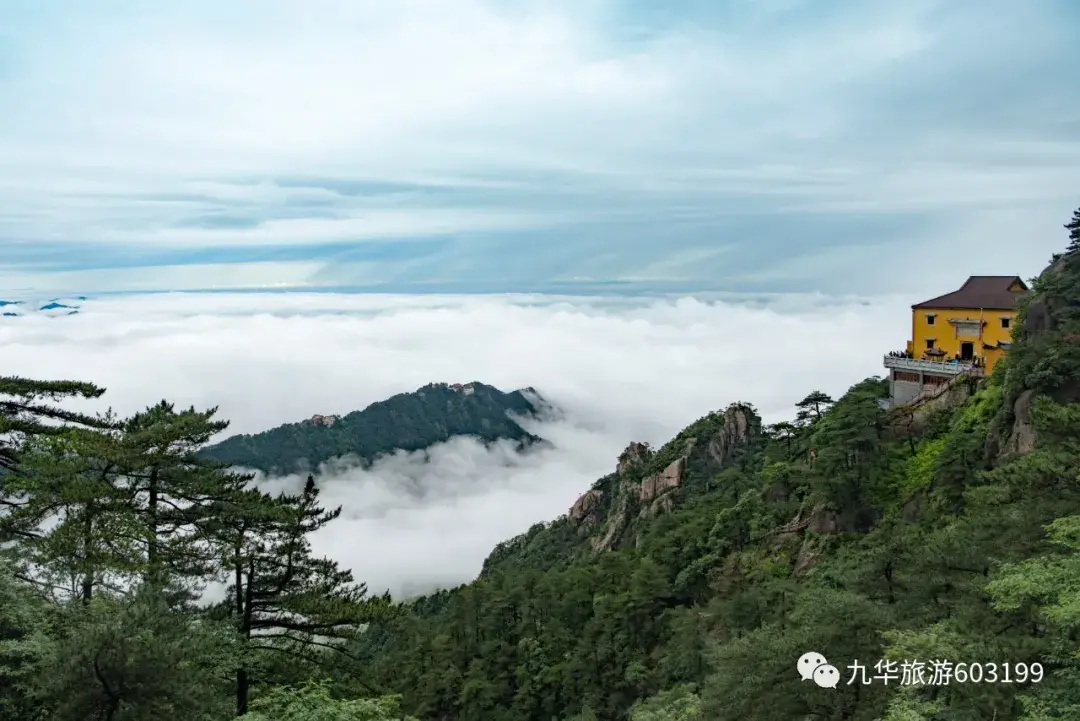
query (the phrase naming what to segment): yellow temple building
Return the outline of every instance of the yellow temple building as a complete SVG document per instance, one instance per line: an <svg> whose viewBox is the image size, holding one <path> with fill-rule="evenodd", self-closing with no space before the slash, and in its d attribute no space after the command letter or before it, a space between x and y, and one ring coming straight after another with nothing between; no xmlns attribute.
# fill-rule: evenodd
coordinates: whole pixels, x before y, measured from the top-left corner
<svg viewBox="0 0 1080 721"><path fill-rule="evenodd" d="M905 352L888 354L884 365L888 369L892 404L902 404L911 401L930 387L942 384L961 373L989 373L1010 346L1018 302L1030 289L1019 276L972 276L957 290L912 306L912 331Z"/></svg>

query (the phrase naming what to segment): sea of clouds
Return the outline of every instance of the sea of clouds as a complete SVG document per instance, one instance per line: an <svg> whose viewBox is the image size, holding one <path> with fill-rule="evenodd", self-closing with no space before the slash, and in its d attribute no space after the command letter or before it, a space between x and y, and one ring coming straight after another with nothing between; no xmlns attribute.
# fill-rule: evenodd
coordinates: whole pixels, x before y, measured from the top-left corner
<svg viewBox="0 0 1080 721"><path fill-rule="evenodd" d="M432 382L480 381L508 390L532 386L563 413L528 425L529 429L552 442L552 447L520 455L504 444L487 448L462 437L420 453L390 455L365 471L345 462L322 467L318 478L327 504L344 506L341 518L314 537L315 550L339 560L375 591L408 595L473 579L493 545L561 514L599 477L613 470L617 455L631 440L661 444L694 419L738 400L754 403L768 423L792 417L792 405L814 388L838 396L859 379L882 374L882 354L903 345L910 313L905 300L839 301L810 296L781 296L754 300L675 298L630 299L509 296L392 296L311 293L177 294L90 298L77 315L0 317L0 375L92 381L109 389L99 402L81 402L83 410L110 407L125 415L165 398L182 406L219 407L232 432L252 433L319 414L343 414ZM300 477L259 479L266 488L292 488L303 481Z"/></svg>

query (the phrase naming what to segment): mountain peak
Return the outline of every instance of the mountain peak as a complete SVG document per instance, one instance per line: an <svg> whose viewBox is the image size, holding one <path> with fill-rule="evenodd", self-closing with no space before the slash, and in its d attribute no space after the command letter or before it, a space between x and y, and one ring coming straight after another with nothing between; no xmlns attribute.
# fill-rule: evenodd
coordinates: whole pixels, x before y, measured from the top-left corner
<svg viewBox="0 0 1080 721"><path fill-rule="evenodd" d="M505 392L477 381L465 383L433 382L409 393L402 393L341 416L317 414L298 422L286 424L256 434L232 436L203 450L202 456L232 465L277 474L309 471L332 459L350 456L366 466L379 456L399 450L417 451L458 436L471 436L485 443L511 439L522 448L542 440L524 429L514 418L535 417L541 408L539 394L520 391Z"/></svg>

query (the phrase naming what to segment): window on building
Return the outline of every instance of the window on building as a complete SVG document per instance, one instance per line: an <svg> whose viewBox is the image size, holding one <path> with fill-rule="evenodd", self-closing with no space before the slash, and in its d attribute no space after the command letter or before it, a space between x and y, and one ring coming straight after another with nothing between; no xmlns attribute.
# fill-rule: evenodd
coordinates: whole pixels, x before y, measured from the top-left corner
<svg viewBox="0 0 1080 721"><path fill-rule="evenodd" d="M927 338L926 341L926 348L928 349L932 349L934 348L935 340L937 339L931 338Z"/></svg>
<svg viewBox="0 0 1080 721"><path fill-rule="evenodd" d="M934 314L928 314L926 318L927 325L934 325L935 323L936 315Z"/></svg>
<svg viewBox="0 0 1080 721"><path fill-rule="evenodd" d="M1011 322L1011 317L1001 317L1001 326L1004 330L1010 328Z"/></svg>

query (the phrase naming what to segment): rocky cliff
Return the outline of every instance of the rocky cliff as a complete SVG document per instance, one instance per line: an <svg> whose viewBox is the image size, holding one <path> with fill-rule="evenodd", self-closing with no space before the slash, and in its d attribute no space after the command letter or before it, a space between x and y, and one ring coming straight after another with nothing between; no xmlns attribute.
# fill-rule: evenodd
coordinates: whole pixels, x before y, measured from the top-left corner
<svg viewBox="0 0 1080 721"><path fill-rule="evenodd" d="M1067 253L1057 256L1033 282L1033 292L1020 310L1012 349L1006 359L1006 372L1001 383L1005 405L995 422L985 454L997 465L1034 450L1038 441L1036 430L1032 421L1032 407L1041 396L1058 403L1072 403L1080 401L1080 297L1080 250L1072 249Z"/></svg>
<svg viewBox="0 0 1080 721"><path fill-rule="evenodd" d="M645 443L631 443L618 458L615 473L581 496L569 510L567 519L580 535L589 537L589 546L596 552L614 549L630 537L630 529L638 519L649 518L673 509L688 483L699 488L705 488L720 470L733 462L760 437L761 422L753 408L744 404L733 404L722 412L712 413L693 424L655 453Z"/></svg>

